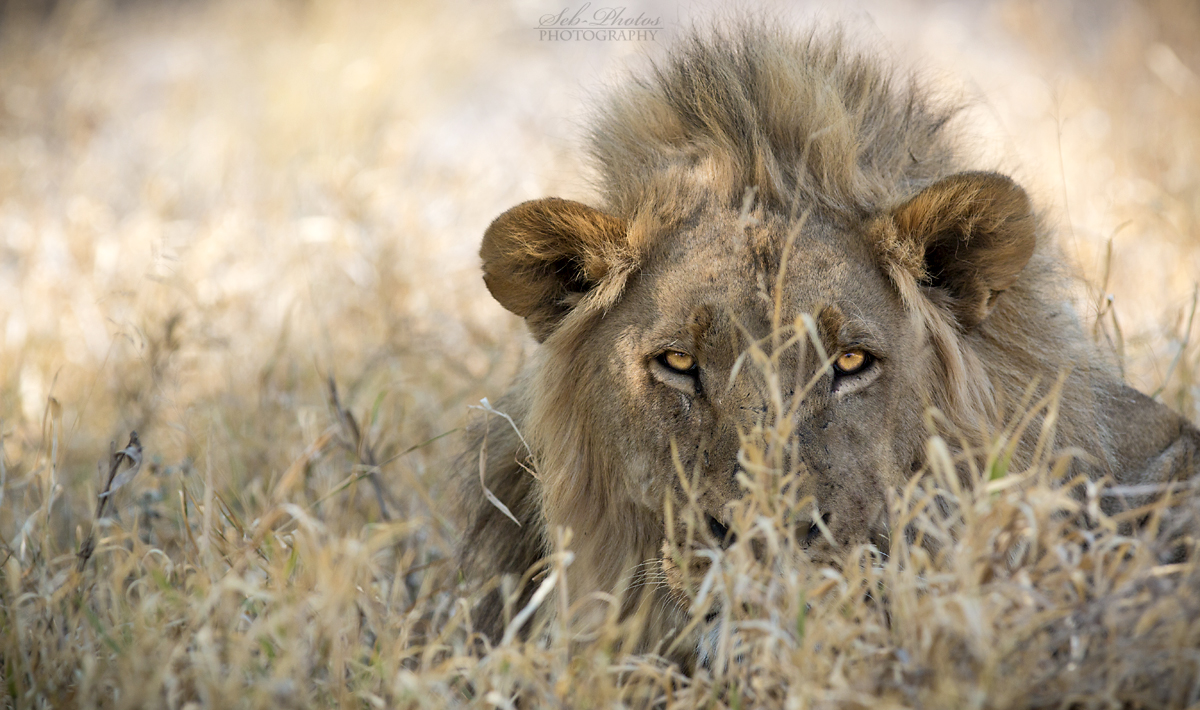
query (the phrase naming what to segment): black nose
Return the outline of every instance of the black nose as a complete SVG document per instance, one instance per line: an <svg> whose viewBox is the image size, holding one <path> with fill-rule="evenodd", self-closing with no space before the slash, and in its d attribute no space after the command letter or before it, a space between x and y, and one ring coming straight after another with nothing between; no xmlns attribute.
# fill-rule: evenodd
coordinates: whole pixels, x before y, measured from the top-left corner
<svg viewBox="0 0 1200 710"><path fill-rule="evenodd" d="M821 535L820 527L813 521L809 525L804 537L803 544L806 547L811 545L817 541ZM831 517L829 513L825 513L821 515L821 521L828 527Z"/></svg>
<svg viewBox="0 0 1200 710"><path fill-rule="evenodd" d="M727 547L736 541L736 535L730 531L728 527L723 524L714 517L710 515L706 515L709 531L718 543L723 547Z"/></svg>

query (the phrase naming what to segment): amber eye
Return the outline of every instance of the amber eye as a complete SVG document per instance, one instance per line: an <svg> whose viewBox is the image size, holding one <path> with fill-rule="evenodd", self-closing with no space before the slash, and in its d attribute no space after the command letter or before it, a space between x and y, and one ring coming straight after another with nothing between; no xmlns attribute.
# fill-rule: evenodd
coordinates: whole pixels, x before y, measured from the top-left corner
<svg viewBox="0 0 1200 710"><path fill-rule="evenodd" d="M861 350L849 350L839 355L835 362L835 367L839 374L846 375L857 373L863 369L870 362L868 354Z"/></svg>
<svg viewBox="0 0 1200 710"><path fill-rule="evenodd" d="M660 358L663 363L668 367L679 372L684 373L691 371L695 366L696 362L694 357L686 353L679 351L666 351Z"/></svg>

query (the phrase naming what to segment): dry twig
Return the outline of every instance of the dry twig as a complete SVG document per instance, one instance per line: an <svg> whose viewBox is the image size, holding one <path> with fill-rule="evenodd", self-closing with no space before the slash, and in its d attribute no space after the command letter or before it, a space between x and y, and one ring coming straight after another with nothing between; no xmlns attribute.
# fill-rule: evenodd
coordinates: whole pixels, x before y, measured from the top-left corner
<svg viewBox="0 0 1200 710"><path fill-rule="evenodd" d="M97 508L91 531L81 545L78 555L78 571L82 572L94 551L96 528L103 517L110 498L115 491L132 481L141 468L143 448L136 432L132 431L126 447L118 452L115 447L115 441L110 443L109 471L104 489L97 497Z"/></svg>

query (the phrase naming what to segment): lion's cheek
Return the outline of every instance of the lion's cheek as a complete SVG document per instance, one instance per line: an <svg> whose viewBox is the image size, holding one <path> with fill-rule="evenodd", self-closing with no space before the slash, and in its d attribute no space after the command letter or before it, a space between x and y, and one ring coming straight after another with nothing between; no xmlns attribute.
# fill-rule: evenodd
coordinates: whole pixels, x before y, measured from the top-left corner
<svg viewBox="0 0 1200 710"><path fill-rule="evenodd" d="M670 472L663 472L656 456L649 451L639 450L624 453L628 464L626 470L626 492L631 501L650 511L661 510L664 498L668 491L663 477Z"/></svg>

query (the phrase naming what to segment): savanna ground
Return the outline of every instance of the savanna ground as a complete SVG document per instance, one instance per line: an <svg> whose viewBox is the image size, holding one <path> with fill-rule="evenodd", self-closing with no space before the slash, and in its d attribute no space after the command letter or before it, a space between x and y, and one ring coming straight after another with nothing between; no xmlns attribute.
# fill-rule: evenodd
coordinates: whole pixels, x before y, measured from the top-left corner
<svg viewBox="0 0 1200 710"><path fill-rule="evenodd" d="M729 601L715 662L687 677L650 654L623 654L605 633L571 642L559 628L482 653L466 640L467 592L449 559L456 533L443 480L471 405L500 394L530 348L522 325L489 299L474 254L488 220L518 201L551 194L586 199L591 194L577 148L591 98L710 5L631 3L628 10L664 19L656 43L539 42L533 26L558 3L129 2L112 0L29 7L9 2L0 21L0 707L602 707L656 703L664 707L1183 707L1200 703L1200 574L1194 562L1173 563L1150 531L1126 537L1094 508L1103 488L1076 500L1052 485L1047 465L944 494L951 504L929 505L931 491L952 479L936 466L892 504L942 544L854 556L843 570L759 569L735 554L709 578L708 593ZM1200 267L1200 9L1190 0L1129 3L1015 0L941 5L912 0L789 9L797 19L843 20L862 41L923 72L939 90L968 96L981 164L1009 170L1030 188L1058 226L1090 332L1119 360L1129 383L1200 420L1200 325L1190 319ZM143 448L135 476L117 455L135 430Z"/></svg>

